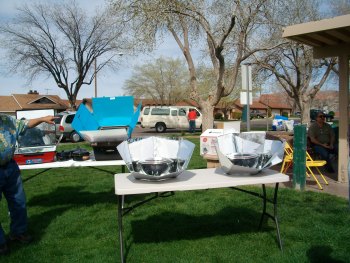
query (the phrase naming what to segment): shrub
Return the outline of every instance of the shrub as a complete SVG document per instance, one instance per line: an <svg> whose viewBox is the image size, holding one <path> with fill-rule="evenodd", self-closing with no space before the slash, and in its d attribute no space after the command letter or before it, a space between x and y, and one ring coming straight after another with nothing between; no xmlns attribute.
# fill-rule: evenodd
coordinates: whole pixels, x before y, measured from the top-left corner
<svg viewBox="0 0 350 263"><path fill-rule="evenodd" d="M240 112L233 112L232 114L232 118L235 119L236 119L240 120L242 117L242 113Z"/></svg>
<svg viewBox="0 0 350 263"><path fill-rule="evenodd" d="M222 120L223 118L222 113L215 113L214 118L216 120Z"/></svg>

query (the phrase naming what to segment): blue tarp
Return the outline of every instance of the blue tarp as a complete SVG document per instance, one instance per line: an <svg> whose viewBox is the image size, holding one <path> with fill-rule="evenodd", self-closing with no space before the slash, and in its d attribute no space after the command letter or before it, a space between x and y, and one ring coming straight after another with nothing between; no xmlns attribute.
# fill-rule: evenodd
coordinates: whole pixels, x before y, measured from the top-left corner
<svg viewBox="0 0 350 263"><path fill-rule="evenodd" d="M279 115L275 115L274 119L281 120L288 120L288 117L283 116Z"/></svg>
<svg viewBox="0 0 350 263"><path fill-rule="evenodd" d="M135 127L137 123L141 108L141 104L139 104L136 111L134 113L134 100L132 96L124 96L120 97L108 97L92 98L92 112L88 109L86 105L82 104L79 107L72 124L73 128L79 133L82 131L92 131L110 127L126 127L128 132L128 137L130 137L132 132Z"/></svg>

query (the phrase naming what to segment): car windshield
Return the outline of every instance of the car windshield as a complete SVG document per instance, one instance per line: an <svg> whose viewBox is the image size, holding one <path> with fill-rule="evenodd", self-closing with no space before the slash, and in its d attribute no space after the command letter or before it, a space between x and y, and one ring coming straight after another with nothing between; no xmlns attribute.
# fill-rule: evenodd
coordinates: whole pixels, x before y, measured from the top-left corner
<svg viewBox="0 0 350 263"><path fill-rule="evenodd" d="M55 124L60 124L60 122L63 116L61 115L57 115L54 117L60 117L56 119L54 119Z"/></svg>

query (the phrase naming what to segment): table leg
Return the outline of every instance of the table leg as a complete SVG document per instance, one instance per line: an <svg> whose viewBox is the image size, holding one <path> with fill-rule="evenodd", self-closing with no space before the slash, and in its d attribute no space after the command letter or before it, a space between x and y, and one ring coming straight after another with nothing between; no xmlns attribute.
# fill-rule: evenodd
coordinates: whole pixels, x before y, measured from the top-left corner
<svg viewBox="0 0 350 263"><path fill-rule="evenodd" d="M279 227L277 212L277 196L279 184L277 182L275 185L274 193L274 197L272 201L270 201L267 199L266 192L266 188L264 184L262 185L263 189L263 197L262 195L263 203L263 210L259 225L259 229L261 229L264 217L265 216L269 217L275 222L277 234L277 237L279 245L281 251L283 251L282 241L281 239ZM270 214L266 212L266 204L268 201L273 204L273 215Z"/></svg>
<svg viewBox="0 0 350 263"><path fill-rule="evenodd" d="M247 193L258 197L263 199L263 211L260 220L259 226L259 230L261 229L264 218L266 216L270 218L275 222L277 233L277 237L280 249L283 250L281 236L280 238L280 233L277 215L277 195L278 191L279 183L276 183L275 186L274 192L274 196L273 200L269 200L267 197L265 184L262 184L263 192L263 194L258 193L247 190L234 187L231 187L232 189ZM267 202L272 203L274 207L273 211L273 215L272 215L266 211L267 209Z"/></svg>
<svg viewBox="0 0 350 263"><path fill-rule="evenodd" d="M123 212L123 206L124 196L122 195L118 195L118 225L119 235L120 249L120 253L121 263L124 263L124 249L123 232L122 222Z"/></svg>
<svg viewBox="0 0 350 263"><path fill-rule="evenodd" d="M29 177L22 180L23 183L30 180L31 179L49 170L51 170L51 168L46 168L46 169L35 174Z"/></svg>
<svg viewBox="0 0 350 263"><path fill-rule="evenodd" d="M266 212L266 202L267 204L266 189L264 184L262 185L263 193L263 197L262 195L263 203L263 210L259 224L259 230L261 229L263 221L265 215L269 215Z"/></svg>
<svg viewBox="0 0 350 263"><path fill-rule="evenodd" d="M277 182L275 186L275 187L273 203L274 207L274 218L276 226L278 240L279 242L280 250L283 251L282 241L281 238L280 233L278 220L277 213L277 196L279 184Z"/></svg>

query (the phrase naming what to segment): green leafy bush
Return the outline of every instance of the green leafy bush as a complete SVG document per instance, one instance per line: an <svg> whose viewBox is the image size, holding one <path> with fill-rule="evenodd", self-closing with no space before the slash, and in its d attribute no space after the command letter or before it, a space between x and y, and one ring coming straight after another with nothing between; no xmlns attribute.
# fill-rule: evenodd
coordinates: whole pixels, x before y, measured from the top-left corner
<svg viewBox="0 0 350 263"><path fill-rule="evenodd" d="M233 112L232 114L232 118L235 119L236 119L240 120L242 117L242 113L240 112Z"/></svg>
<svg viewBox="0 0 350 263"><path fill-rule="evenodd" d="M223 118L222 113L215 113L214 118L216 120L223 120Z"/></svg>

